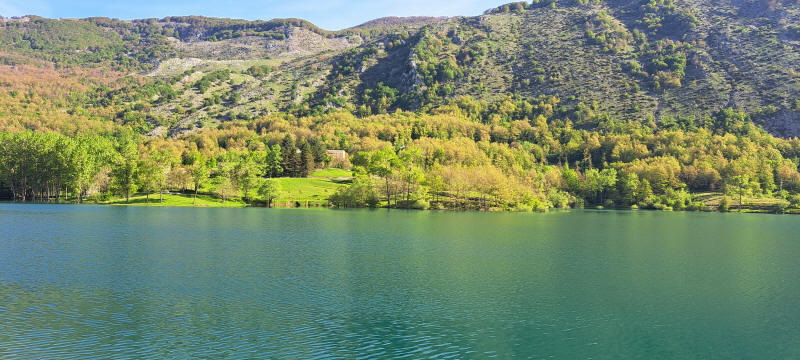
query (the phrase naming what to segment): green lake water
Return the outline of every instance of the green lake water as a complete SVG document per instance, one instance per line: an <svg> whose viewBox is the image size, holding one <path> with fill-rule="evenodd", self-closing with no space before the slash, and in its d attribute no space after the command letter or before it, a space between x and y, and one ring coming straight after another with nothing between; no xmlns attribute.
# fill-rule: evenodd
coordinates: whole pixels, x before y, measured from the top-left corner
<svg viewBox="0 0 800 360"><path fill-rule="evenodd" d="M0 359L123 359L398 358L711 359L800 359L800 217L767 215L580 211L543 214L376 211L157 208L0 204Z"/></svg>

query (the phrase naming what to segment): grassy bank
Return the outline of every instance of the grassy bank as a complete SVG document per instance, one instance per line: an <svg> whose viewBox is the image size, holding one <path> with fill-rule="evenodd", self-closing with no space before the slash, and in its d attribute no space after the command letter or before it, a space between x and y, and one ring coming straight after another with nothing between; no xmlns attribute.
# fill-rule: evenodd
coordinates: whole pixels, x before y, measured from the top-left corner
<svg viewBox="0 0 800 360"><path fill-rule="evenodd" d="M275 179L280 183L281 189L280 196L273 201L273 207L325 207L330 205L329 197L341 187L349 185L349 180L342 180L340 175L335 178L283 178ZM158 194L151 194L148 202L145 195L139 194L131 197L129 203L123 198L116 197L105 201L86 200L90 203L109 205L146 206L195 207L243 207L252 206L239 197L226 199L224 203L218 196L206 194L199 194L195 206L192 194L165 194L160 202ZM785 200L774 198L743 197L742 206L739 210L738 198L728 196L728 212L761 213L773 213L800 214L800 209L787 207L780 211L781 205ZM718 211L724 195L720 193L708 193L693 194L693 199L706 205L704 211ZM253 206L264 206L263 201L255 200ZM386 202L382 201L377 204L378 207L386 207ZM625 209L629 208L607 207L606 210ZM697 211L697 209L683 209L684 211ZM442 196L442 200L449 199ZM587 208L596 208L588 205ZM678 211L682 209L673 209Z"/></svg>
<svg viewBox="0 0 800 360"><path fill-rule="evenodd" d="M693 193L681 203L665 203L657 197L652 197L645 205L631 206L609 206L605 207L592 204L583 204L586 208L614 210L629 209L683 211L719 211L726 207L720 205L727 199L727 212L800 214L800 210L795 204L781 198L744 196L740 208L738 196L726 196L720 192ZM278 195L272 202L272 207L331 207L331 197L340 189L348 187L353 181L352 171L332 168L314 171L308 178L272 178L278 185ZM192 193L164 194L163 199L157 194L150 194L149 198L144 194L136 194L127 201L124 197L90 196L84 202L90 204L133 206L193 207L222 207L231 208L253 206L266 206L266 202L258 197L256 189L251 189L250 193L251 199L245 199L239 196L228 198L224 201L214 193L212 187L202 187L196 201ZM412 208L429 209L445 209L503 211L504 209L490 206L485 208L475 207L475 203L480 199L481 194L477 193L453 197L450 193L442 192L423 201L424 207L412 206ZM379 207L387 207L386 201L379 198L373 205ZM392 206L404 207L400 198L395 198ZM543 207L532 210L543 211L554 205L548 203ZM61 203L77 203L73 199L66 201L62 199ZM530 211L531 209L518 208L511 211ZM464 206L459 206L458 202L464 202Z"/></svg>
<svg viewBox="0 0 800 360"><path fill-rule="evenodd" d="M98 201L97 204L132 206L158 206L181 207L190 207L194 206L201 207L244 207L248 205L240 199L228 199L223 203L219 197L205 194L199 194L195 203L193 195L185 194L164 194L163 201L159 201L159 194L151 194L148 202L146 195L139 194L131 197L129 201L124 198L113 198L107 201Z"/></svg>
<svg viewBox="0 0 800 360"><path fill-rule="evenodd" d="M274 207L297 207L328 206L328 199L339 187L348 185L351 172L339 169L326 169L315 172L310 178L279 178L275 179L280 185L279 195L273 202ZM128 201L123 197L113 197L112 199L88 201L92 203L108 205L145 206L200 207L245 207L249 204L239 197L229 198L224 201L218 196L210 194L211 189L202 189L195 204L192 194L165 194L161 202L158 194L150 194L149 203L145 194L137 194ZM257 198L255 204L260 204ZM255 190L250 193L255 195Z"/></svg>
<svg viewBox="0 0 800 360"><path fill-rule="evenodd" d="M334 194L339 187L346 186L347 181L321 178L280 178L278 181L281 187L281 193L274 202L274 206L288 207L299 206L327 206L329 197Z"/></svg>
<svg viewBox="0 0 800 360"><path fill-rule="evenodd" d="M779 198L743 196L741 200L741 209L739 203L739 197L734 195L727 196L728 204L728 212L735 212L762 213L769 213L782 212L778 209L783 209L782 211L788 213L800 213L800 209L796 209L790 208L787 201ZM709 210L719 210L720 205L725 197L724 193L712 192L701 193L693 194L693 198L698 201L703 203Z"/></svg>

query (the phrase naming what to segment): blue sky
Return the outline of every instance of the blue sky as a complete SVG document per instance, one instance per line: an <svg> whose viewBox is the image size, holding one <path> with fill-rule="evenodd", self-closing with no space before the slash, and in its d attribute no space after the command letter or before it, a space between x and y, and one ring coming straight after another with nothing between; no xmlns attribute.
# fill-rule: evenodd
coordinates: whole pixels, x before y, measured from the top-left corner
<svg viewBox="0 0 800 360"><path fill-rule="evenodd" d="M357 0L353 1L335 0L307 0L303 1L279 0L240 0L234 1L214 0L60 0L0 0L0 15L8 17L30 14L53 18L61 18L103 16L124 19L163 17L173 15L198 15L250 19L268 19L286 17L304 18L326 29L335 30L357 25L372 19L387 16L412 16L416 15L439 16L477 15L487 9L512 0L483 0Z"/></svg>

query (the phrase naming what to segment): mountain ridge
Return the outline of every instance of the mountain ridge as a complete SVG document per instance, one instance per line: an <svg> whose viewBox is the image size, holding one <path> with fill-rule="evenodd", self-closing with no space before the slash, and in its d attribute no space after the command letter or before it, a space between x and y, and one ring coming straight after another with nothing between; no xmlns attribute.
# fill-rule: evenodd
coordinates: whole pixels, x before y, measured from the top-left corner
<svg viewBox="0 0 800 360"><path fill-rule="evenodd" d="M353 168L353 178L336 184L317 199L338 206L544 211L553 208L593 206L669 210L729 210L732 195L738 196L738 210L784 213L800 210L800 139L798 135L800 107L800 5L795 1L706 0L548 0L512 3L488 10L485 15L447 18L384 19L334 33L299 19L259 21L190 17L122 21L105 18L54 20L35 17L0 23L0 198L59 201L62 187L80 202L87 196L99 202L115 194L127 200L138 192L182 191L248 198L255 192L269 204L275 177L307 177L320 167ZM327 151L350 155L333 159Z"/></svg>
<svg viewBox="0 0 800 360"><path fill-rule="evenodd" d="M603 113L613 121L663 122L684 121L703 122L723 108L741 109L772 134L787 137L800 135L800 67L800 6L794 1L695 0L659 1L545 1L511 3L487 10L483 15L459 17L389 17L372 20L348 29L327 31L303 19L244 20L190 16L129 20L98 18L52 20L34 16L2 20L0 42L6 49L0 59L5 66L43 61L60 67L105 67L155 81L167 81L176 93L174 99L152 107L158 112L142 114L148 119L191 103L190 113L179 112L167 132L174 134L189 131L190 124L225 122L231 111L248 119L279 111L292 111L301 116L339 108L363 114L374 114L399 109L416 111L446 104L464 96L493 103L510 95L532 98L551 95L570 105L583 108L576 122ZM234 70L233 80L224 79L207 93L197 91L190 81L200 80L174 72L178 68L204 76L214 71ZM246 74L253 66L269 71L261 76ZM236 103L218 101L214 98L240 98Z"/></svg>

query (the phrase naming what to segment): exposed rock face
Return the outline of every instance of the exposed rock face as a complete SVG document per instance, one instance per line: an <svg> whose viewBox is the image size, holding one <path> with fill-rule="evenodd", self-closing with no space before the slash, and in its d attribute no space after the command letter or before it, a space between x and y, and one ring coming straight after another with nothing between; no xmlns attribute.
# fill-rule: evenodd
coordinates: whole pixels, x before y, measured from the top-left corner
<svg viewBox="0 0 800 360"><path fill-rule="evenodd" d="M787 111L784 110L777 113L762 120L763 122L761 125L769 132L774 135L787 138L794 137L800 137L800 113Z"/></svg>
<svg viewBox="0 0 800 360"><path fill-rule="evenodd" d="M356 36L350 37L337 37L329 38L305 29L287 27L284 31L287 39L281 40L276 40L255 36L245 36L237 38L217 41L201 41L179 42L174 45L188 57L192 57L211 60L230 59L249 59L282 56L295 56L312 54L327 50L338 51L351 48L360 44L360 38Z"/></svg>
<svg viewBox="0 0 800 360"><path fill-rule="evenodd" d="M298 18L255 21L193 17L136 20L92 19L51 20L33 16L0 20L0 61L0 66L45 62L55 67L79 65L112 68L169 81L178 95L154 107L164 115L175 109L187 110L186 122L221 121L232 115L256 116L287 109L294 104L308 100L308 107L321 106L353 109L366 104L368 93L381 85L397 92L387 110L415 110L422 106L436 106L465 95L488 103L513 95L530 98L546 95L556 96L562 105L589 105L593 114L603 114L615 121L657 122L686 116L701 121L727 107L753 114L754 121L778 136L800 136L800 3L796 0L683 0L647 2L624 0L579 1L559 0L556 6L516 3L494 9L486 15L450 18L421 17L377 19L343 31L326 31ZM234 75L199 92L194 83L211 72L228 69ZM209 99L214 96L235 97L239 102Z"/></svg>
<svg viewBox="0 0 800 360"><path fill-rule="evenodd" d="M448 17L435 17L414 16L410 17L387 17L375 19L354 27L351 29L374 28L391 28L407 26L408 27L418 27L436 23L447 21Z"/></svg>

